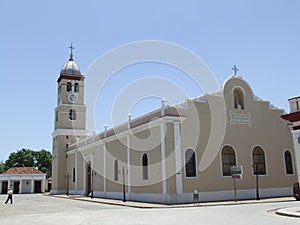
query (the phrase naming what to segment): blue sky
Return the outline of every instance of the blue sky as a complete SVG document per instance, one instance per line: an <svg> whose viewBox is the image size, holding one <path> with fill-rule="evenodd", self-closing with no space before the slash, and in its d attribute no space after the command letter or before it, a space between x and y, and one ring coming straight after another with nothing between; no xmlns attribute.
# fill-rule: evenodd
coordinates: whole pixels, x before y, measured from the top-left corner
<svg viewBox="0 0 300 225"><path fill-rule="evenodd" d="M299 87L300 33L300 2L296 0L251 0L246 1L234 0L221 1L211 0L161 1L157 0L145 1L138 0L118 1L114 0L106 1L97 0L75 1L2 0L0 4L0 22L1 26L0 47L1 82L0 97L2 105L0 112L1 124L0 160L5 160L10 153L22 148L38 150L43 148L51 151L54 116L54 109L56 104L57 80L61 68L68 58L70 41L75 45L74 58L84 73L92 62L107 51L125 43L144 40L162 40L176 43L189 49L201 57L214 73L220 84L232 74L231 68L235 63L240 68L239 72L249 83L257 96L270 101L278 107L288 111L288 98L300 95ZM171 67L148 64L132 66L123 70L113 78L106 91L102 93L109 103L110 96L118 93L120 86L119 79L132 75L133 79L139 78L139 74L165 76L169 79L180 82L188 89L191 97L197 96L201 94L183 74ZM133 114L137 116L159 107L158 99L153 101L146 99L137 104ZM105 123L110 124L109 111L99 111L96 121L100 131Z"/></svg>

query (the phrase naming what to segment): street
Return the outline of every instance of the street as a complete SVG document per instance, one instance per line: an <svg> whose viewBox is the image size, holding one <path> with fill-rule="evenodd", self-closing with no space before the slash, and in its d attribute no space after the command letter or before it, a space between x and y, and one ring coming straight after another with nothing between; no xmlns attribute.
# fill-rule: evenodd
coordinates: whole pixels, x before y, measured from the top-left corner
<svg viewBox="0 0 300 225"><path fill-rule="evenodd" d="M181 208L172 208L144 209L82 201L46 196L39 194L21 194L13 196L14 204L4 204L7 195L0 195L1 204L0 205L0 225L13 224L20 224L24 225L35 224L58 224L69 225L82 224L115 225L119 224L130 225L173 224L171 225L198 224L213 225L217 224L244 225L270 224L275 225L295 225L300 223L300 218L295 218L276 215L275 210L279 208L295 207L299 207L300 203L295 201L283 202L231 205L185 207Z"/></svg>

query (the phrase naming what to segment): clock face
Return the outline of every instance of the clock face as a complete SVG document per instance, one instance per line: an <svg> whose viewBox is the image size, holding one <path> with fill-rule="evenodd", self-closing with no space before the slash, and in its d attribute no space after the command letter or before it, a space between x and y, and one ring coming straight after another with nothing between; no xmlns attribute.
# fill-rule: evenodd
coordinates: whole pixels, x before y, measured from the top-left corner
<svg viewBox="0 0 300 225"><path fill-rule="evenodd" d="M77 95L74 93L70 93L68 96L68 98L69 102L74 103L76 103L78 99Z"/></svg>

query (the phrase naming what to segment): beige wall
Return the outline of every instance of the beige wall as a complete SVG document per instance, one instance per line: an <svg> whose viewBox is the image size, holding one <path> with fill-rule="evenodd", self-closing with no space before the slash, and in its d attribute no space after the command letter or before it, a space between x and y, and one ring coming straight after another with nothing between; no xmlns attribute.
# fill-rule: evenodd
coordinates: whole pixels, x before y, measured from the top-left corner
<svg viewBox="0 0 300 225"><path fill-rule="evenodd" d="M65 105L60 105L56 107L55 113L57 116L57 122L55 119L55 129L61 128L62 129L85 129L86 119L86 115L85 117L86 111L86 110L85 106ZM76 120L70 120L69 117L69 112L72 108L73 109L76 111Z"/></svg>
<svg viewBox="0 0 300 225"><path fill-rule="evenodd" d="M79 86L78 101L73 104L68 101L68 95L66 85L70 80L66 79L62 79L58 85L58 98L57 107L55 108L54 125L53 142L52 179L53 177L52 186L52 190L58 193L66 191L67 187L67 180L66 176L67 172L71 175L73 174L72 168L75 167L75 158L70 154L71 159L66 159L67 144L71 144L76 142L76 137L83 138L82 134L85 130L86 116L86 109L84 103L84 80L74 80L73 84L78 82ZM76 112L76 120L69 120L69 110L73 108ZM69 189L75 189L75 183L72 182L72 177L69 177ZM78 136L79 132L81 134Z"/></svg>
<svg viewBox="0 0 300 225"><path fill-rule="evenodd" d="M285 121L281 120L280 116L284 111L269 108L269 102L255 101L251 89L246 82L239 78L232 78L223 85L223 91L225 98L227 117L227 127L222 146L229 145L235 149L237 165L242 165L244 170L243 179L238 181L238 185L240 189L250 189L255 188L255 178L252 171L252 149L256 146L261 146L265 152L267 175L259 176L259 184L260 188L284 187L289 187L295 179L295 175L286 175L285 170L284 151L289 150L293 153L292 139ZM198 171L197 178L185 178L183 184L184 188L184 192L191 192L195 189L199 191L211 191L232 190L233 184L231 177L223 177L222 173L221 148L219 154L207 170L203 172ZM200 118L200 134L199 144L196 149L197 166L198 166L207 142L210 133L210 124L209 111L207 103L203 103L195 102ZM197 132L192 124L194 118L189 116L182 124L182 151L187 149L192 135ZM245 90L245 109L234 109L234 104L232 90L238 86ZM252 125L242 124L230 125L230 112L246 114L250 112ZM184 151L182 157L184 160ZM185 134L189 135L188 139Z"/></svg>
<svg viewBox="0 0 300 225"><path fill-rule="evenodd" d="M158 193L162 193L162 186L161 182L162 178L161 167L161 154L160 137L161 139L160 130L160 126L161 125L157 124L143 131L134 132L130 137L131 149L130 147L131 155L131 181L132 187L130 191L144 193L142 192ZM145 152L148 157L148 179L143 179L142 157Z"/></svg>
<svg viewBox="0 0 300 225"><path fill-rule="evenodd" d="M67 82L73 82L67 79L62 79L60 83L58 84L58 88L60 88L60 92L58 89L58 98L59 96L63 104L69 104L68 98L67 87ZM84 103L84 82L83 80L79 81L80 80L74 80L74 83L78 83L79 85L79 90L78 101L75 103L78 105L83 105Z"/></svg>
<svg viewBox="0 0 300 225"><path fill-rule="evenodd" d="M166 159L164 162L166 166L166 189L168 194L176 194L176 183L176 167L174 131L174 122L179 121L178 114L185 115L181 118L180 131L180 142L182 174L181 180L183 188L183 193L192 193L195 189L200 192L227 191L233 190L233 181L231 177L224 177L222 173L222 159L221 154L223 146L230 145L235 151L237 164L242 165L244 170L243 179L236 182L239 190L255 189L255 177L252 171L252 151L255 146L261 146L265 153L267 174L259 177L259 188L280 188L290 187L296 178L295 174L286 176L285 171L284 151L288 150L293 154L292 138L285 121L280 118L284 111L276 109L270 109L269 103L258 99L254 96L250 87L244 80L238 77L232 77L223 84L221 93L216 93L219 97L223 94L226 107L226 130L222 144L218 149L212 149L217 151L217 155L206 170L200 172L198 167L207 146L208 140L211 134L211 115L209 103L202 99L187 100L187 108L178 108L178 113L174 108L174 117L168 117L139 126L128 132L125 127L120 128L119 137L113 136L87 144L79 148L77 162L78 190L85 190L83 159L82 155L87 157L88 161L92 158L94 169L97 173L94 179L94 190L100 192L105 190L104 184L106 181L106 192L122 192L123 175L122 170L124 165L125 171L125 182L128 186L128 177L130 172L131 179L130 181L131 193L162 193L163 188L162 159L161 123L167 133L164 138ZM185 151L191 147L196 153L197 174L195 178L186 178L185 163ZM244 103L245 109L234 109L234 103L233 90L237 87L244 91ZM149 162L148 180L142 180L142 157L143 153L147 153ZM234 121L239 124L232 124L231 112L239 116L244 116L244 124ZM114 160L118 158L118 181L114 180ZM128 149L127 151L128 139L130 143L130 168L128 168L127 159ZM70 170L75 164L73 155L70 159ZM105 145L107 158L103 158ZM63 179L62 174L58 179ZM106 169L103 167L105 161ZM127 185L125 191L129 190ZM75 154L75 150L70 154ZM102 177L106 175L106 180Z"/></svg>

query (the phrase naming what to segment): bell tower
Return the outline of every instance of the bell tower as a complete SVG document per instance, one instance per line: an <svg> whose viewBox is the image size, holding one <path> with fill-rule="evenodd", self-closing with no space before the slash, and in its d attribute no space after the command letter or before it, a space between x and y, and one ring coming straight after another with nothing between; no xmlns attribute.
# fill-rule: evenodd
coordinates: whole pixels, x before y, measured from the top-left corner
<svg viewBox="0 0 300 225"><path fill-rule="evenodd" d="M75 143L77 139L83 139L86 135L86 107L84 103L84 81L85 77L81 73L79 66L75 62L73 58L73 50L74 48L71 43L70 50L71 48L70 58L63 66L60 72L60 75L57 81L58 86L57 93L57 105L55 109L54 130L52 134L53 139L52 179L52 187L51 194L63 194L67 193L67 184L69 177L67 173L67 155L66 153L70 144Z"/></svg>

